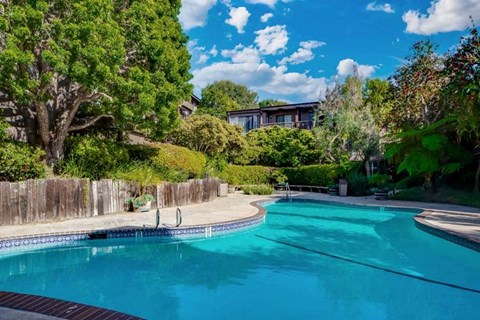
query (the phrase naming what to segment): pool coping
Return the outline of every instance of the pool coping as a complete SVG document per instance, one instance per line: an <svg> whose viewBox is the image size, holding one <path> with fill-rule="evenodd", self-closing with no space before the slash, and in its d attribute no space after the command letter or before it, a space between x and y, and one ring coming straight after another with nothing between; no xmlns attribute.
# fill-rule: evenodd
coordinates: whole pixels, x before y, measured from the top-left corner
<svg viewBox="0 0 480 320"><path fill-rule="evenodd" d="M67 245L81 241L103 239L157 237L168 240L174 240L205 239L213 237L226 235L248 230L264 223L265 219L266 209L259 205L263 200L249 203L257 209L257 213L252 216L228 221L190 226L181 226L177 227L163 226L157 228L148 226L138 227L126 227L72 231L35 234L0 238L0 253L23 247L41 248L41 246L63 245Z"/></svg>

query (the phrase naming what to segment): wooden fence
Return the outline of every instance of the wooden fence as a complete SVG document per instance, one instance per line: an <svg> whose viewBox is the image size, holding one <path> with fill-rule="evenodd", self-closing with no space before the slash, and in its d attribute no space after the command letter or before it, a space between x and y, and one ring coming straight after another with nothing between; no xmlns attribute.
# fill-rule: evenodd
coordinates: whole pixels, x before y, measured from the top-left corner
<svg viewBox="0 0 480 320"><path fill-rule="evenodd" d="M103 215L125 211L125 200L135 194L138 190L135 185L123 181L109 180L91 181L87 179L45 179L43 180L30 180L16 183L0 182L0 225L15 225L62 220ZM218 186L220 182L216 179L205 179L201 180L192 180L182 183L167 183L148 187L146 191L154 196L152 207L170 207L211 201L217 197Z"/></svg>

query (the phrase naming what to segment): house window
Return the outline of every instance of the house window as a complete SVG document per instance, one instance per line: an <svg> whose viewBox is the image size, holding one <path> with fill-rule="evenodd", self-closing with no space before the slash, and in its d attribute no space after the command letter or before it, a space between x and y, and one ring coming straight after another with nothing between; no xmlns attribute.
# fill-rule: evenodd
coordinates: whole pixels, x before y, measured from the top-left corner
<svg viewBox="0 0 480 320"><path fill-rule="evenodd" d="M277 115L275 119L276 120L276 124L283 127L287 127L291 128L292 126L292 116L290 115Z"/></svg>
<svg viewBox="0 0 480 320"><path fill-rule="evenodd" d="M238 125L243 128L244 132L247 132L251 130L255 129L259 127L259 120L258 122L259 117L257 116L240 116L236 117L231 117L230 122L231 124L235 124Z"/></svg>

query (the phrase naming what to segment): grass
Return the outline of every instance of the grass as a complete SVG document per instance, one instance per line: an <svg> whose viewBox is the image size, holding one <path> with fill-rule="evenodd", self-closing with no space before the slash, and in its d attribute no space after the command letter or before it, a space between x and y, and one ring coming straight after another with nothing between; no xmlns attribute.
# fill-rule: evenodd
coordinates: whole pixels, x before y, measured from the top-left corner
<svg viewBox="0 0 480 320"><path fill-rule="evenodd" d="M427 202L446 203L464 205L474 207L480 207L480 194L461 190L458 190L446 187L439 188L437 192L427 191L420 187L413 187L415 188L406 189L401 192L396 194L393 198L400 200L406 200Z"/></svg>

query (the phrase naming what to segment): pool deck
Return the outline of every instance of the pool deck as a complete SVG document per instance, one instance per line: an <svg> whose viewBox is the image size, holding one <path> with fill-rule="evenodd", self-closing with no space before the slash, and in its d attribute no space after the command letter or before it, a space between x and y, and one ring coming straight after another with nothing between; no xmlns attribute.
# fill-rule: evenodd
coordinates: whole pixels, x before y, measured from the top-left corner
<svg viewBox="0 0 480 320"><path fill-rule="evenodd" d="M386 206L423 209L425 211L414 218L417 224L423 230L463 245L461 241L466 240L480 245L480 208L474 208L457 205L389 200L376 200L372 197L334 197L319 193L303 192L293 192L292 196L296 198L364 205ZM0 226L0 239L23 237L42 234L75 232L124 228L136 228L151 227L155 226L156 214L154 209L147 213L129 212L94 217L63 221L15 226ZM182 226L193 226L213 224L251 218L258 213L258 208L252 206L252 202L264 200L272 200L285 197L282 192L273 196L251 196L235 193L223 198L218 198L211 202L181 207L183 219ZM5 308L0 305L0 320L7 319L39 320L48 319L65 319L39 313L26 312L15 308ZM163 208L161 212L161 224L175 224L176 208Z"/></svg>

